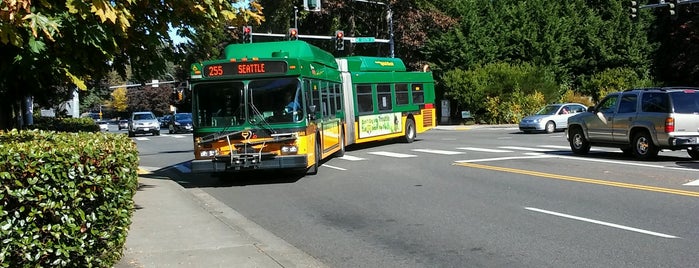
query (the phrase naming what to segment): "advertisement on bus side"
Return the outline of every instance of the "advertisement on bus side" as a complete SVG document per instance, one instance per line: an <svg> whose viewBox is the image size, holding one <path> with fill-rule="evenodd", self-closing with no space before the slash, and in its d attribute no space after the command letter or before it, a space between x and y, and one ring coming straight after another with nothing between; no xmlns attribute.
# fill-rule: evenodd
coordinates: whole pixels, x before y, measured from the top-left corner
<svg viewBox="0 0 699 268"><path fill-rule="evenodd" d="M359 137L364 138L388 134L402 132L401 115L400 111L394 113L390 113L374 115L367 115L359 117Z"/></svg>

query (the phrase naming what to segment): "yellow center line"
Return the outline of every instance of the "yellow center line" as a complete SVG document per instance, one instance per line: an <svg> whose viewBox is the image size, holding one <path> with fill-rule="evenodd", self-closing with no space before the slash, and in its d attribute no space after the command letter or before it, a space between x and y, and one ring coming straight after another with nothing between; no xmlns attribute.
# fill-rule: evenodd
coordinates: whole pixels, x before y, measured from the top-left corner
<svg viewBox="0 0 699 268"><path fill-rule="evenodd" d="M453 165L482 169L528 175L539 177L562 180L579 182L602 185L625 188L657 192L679 195L694 197L699 197L699 192L688 191L666 188L642 185L617 182L584 178L571 176L562 175L517 169L484 165L472 163L465 163L454 163Z"/></svg>

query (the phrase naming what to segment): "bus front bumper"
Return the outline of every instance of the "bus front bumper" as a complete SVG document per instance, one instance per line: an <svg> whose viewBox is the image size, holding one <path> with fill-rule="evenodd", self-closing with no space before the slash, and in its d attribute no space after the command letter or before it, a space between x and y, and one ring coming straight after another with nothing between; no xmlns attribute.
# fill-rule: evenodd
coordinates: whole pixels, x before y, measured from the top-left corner
<svg viewBox="0 0 699 268"><path fill-rule="evenodd" d="M308 163L306 155L288 155L286 156L276 156L267 158L247 157L239 157L231 159L230 157L217 157L217 159L207 160L193 160L191 163L191 173L202 173L236 171L251 170L286 169L297 169L306 168Z"/></svg>

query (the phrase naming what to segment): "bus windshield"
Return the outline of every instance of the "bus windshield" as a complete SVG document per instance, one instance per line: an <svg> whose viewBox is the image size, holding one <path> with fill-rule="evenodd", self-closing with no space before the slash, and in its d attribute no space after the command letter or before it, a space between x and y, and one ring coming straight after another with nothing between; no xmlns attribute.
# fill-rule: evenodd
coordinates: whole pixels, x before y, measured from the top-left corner
<svg viewBox="0 0 699 268"><path fill-rule="evenodd" d="M251 96L248 114L250 118L251 123L258 123L264 121L268 123L284 123L297 122L303 119L302 99L299 88L299 80L295 78L255 80L249 82L248 87Z"/></svg>
<svg viewBox="0 0 699 268"><path fill-rule="evenodd" d="M233 82L229 81L221 82L203 83L195 85L192 89L193 95L193 117L195 126L204 127L225 127L242 125L245 121L243 94L244 86L243 82L237 81Z"/></svg>
<svg viewBox="0 0 699 268"><path fill-rule="evenodd" d="M285 123L298 122L303 119L303 105L298 78L271 79L253 80L247 83L248 94L244 94L245 88L244 81L233 81L202 83L194 85L192 89L193 95L193 116L196 127L226 127L243 125L247 121L254 124L265 123ZM249 102L245 102L245 95L248 95Z"/></svg>

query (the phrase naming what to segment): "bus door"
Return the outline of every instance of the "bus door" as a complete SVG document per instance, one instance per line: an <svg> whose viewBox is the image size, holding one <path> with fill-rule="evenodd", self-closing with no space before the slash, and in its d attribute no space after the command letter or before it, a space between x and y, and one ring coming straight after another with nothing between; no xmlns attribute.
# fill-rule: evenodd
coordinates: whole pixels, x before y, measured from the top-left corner
<svg viewBox="0 0 699 268"><path fill-rule="evenodd" d="M321 146L324 154L339 147L339 141L341 130L341 119L336 117L336 112L342 107L338 107L338 98L340 98L341 100L339 84L330 83L325 81L314 81L312 87L312 102L316 107L316 122L317 126L320 131Z"/></svg>

